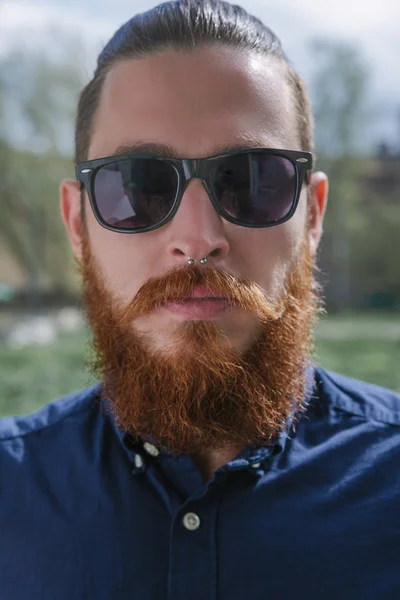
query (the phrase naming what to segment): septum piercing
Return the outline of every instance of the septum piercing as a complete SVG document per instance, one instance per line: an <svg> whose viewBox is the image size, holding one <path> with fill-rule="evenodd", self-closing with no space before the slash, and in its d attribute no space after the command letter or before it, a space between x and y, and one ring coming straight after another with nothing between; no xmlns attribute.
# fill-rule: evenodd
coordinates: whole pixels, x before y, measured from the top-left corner
<svg viewBox="0 0 400 600"><path fill-rule="evenodd" d="M204 265L205 264L207 263L207 258L205 257L201 259L200 260L200 264ZM188 263L189 265L193 265L195 262L196 261L192 258L188 258Z"/></svg>

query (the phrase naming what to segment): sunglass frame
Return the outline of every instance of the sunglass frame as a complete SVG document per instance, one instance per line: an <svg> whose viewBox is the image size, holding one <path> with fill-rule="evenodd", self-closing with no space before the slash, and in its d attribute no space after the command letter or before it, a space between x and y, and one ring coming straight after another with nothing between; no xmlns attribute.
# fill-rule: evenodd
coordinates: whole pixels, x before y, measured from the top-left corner
<svg viewBox="0 0 400 600"><path fill-rule="evenodd" d="M209 157L193 159L189 158L179 159L151 154L127 154L104 157L76 163L75 168L76 179L81 182L81 190L84 185L87 192L91 207L96 219L101 226L111 231L128 234L149 232L164 226L173 218L179 208L188 181L193 178L198 178L202 180L206 190L217 213L230 223L248 228L267 228L282 224L290 219L294 214L297 208L303 182L309 183L312 169L313 159L312 153L304 151L257 147L259 148L248 148L215 155ZM295 197L290 210L286 216L278 220L263 224L247 223L233 217L223 210L213 189L211 174L216 162L227 157L249 153L261 153L286 158L294 165L296 177L296 186ZM171 210L161 221L144 228L122 229L109 224L103 219L97 205L94 190L95 177L100 168L112 163L139 158L144 159L160 160L172 165L178 176L178 182L176 195Z"/></svg>

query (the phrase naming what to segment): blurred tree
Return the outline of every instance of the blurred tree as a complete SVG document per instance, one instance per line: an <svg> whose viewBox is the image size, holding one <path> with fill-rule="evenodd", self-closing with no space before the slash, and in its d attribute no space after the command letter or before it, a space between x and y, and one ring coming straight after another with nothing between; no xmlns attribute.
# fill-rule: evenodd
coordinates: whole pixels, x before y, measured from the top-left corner
<svg viewBox="0 0 400 600"><path fill-rule="evenodd" d="M392 309L400 306L400 272L398 256L400 219L400 189L386 177L386 189L382 185L371 187L358 200L358 215L359 227L353 231L352 248L352 272L356 273L366 300L367 307Z"/></svg>
<svg viewBox="0 0 400 600"><path fill-rule="evenodd" d="M57 52L32 52L25 49L12 51L0 61L0 77L3 100L3 114L7 117L3 121L0 136L7 139L11 144L29 150L70 155L72 150L73 132L72 124L75 112L78 93L83 86L82 72L80 68L85 50L79 40L60 33L57 40Z"/></svg>
<svg viewBox="0 0 400 600"><path fill-rule="evenodd" d="M350 224L357 218L354 209L357 194L356 183L356 174L353 168L351 158L359 149L368 117L368 70L357 49L345 43L326 40L315 40L312 45L312 53L315 64L315 69L311 89L316 127L316 152L323 157L330 157L328 172L330 179L330 191L323 246L326 252L329 244L330 280L327 287L330 309L335 310L349 308L351 301L350 260L350 247L349 232ZM323 158L319 167L324 168Z"/></svg>
<svg viewBox="0 0 400 600"><path fill-rule="evenodd" d="M78 93L83 84L77 65L76 55L81 51L75 40L58 40L65 46L62 60L53 61L45 55L24 53L20 51L13 52L0 61L0 201L2 209L2 218L0 222L0 235L4 240L7 249L26 274L33 304L38 304L40 288L47 284L67 286L72 275L66 267L67 248L58 209L57 192L60 178L72 175L72 163L66 156L70 154L73 128L73 119Z"/></svg>
<svg viewBox="0 0 400 600"><path fill-rule="evenodd" d="M319 39L313 41L311 46L314 63L314 72L311 91L316 127L315 135L317 151L323 155L347 155L363 153L364 132L370 116L368 92L369 71L358 49L347 43Z"/></svg>

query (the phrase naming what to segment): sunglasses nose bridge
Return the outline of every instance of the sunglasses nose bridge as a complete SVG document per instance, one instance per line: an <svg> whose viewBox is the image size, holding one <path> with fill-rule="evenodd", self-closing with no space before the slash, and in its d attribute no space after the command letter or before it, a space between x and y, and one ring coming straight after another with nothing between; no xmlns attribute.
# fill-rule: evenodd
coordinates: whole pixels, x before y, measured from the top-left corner
<svg viewBox="0 0 400 600"><path fill-rule="evenodd" d="M186 182L190 179L194 177L196 177L196 170L197 172L196 166L196 162L195 160L187 159L183 159L182 162L183 169Z"/></svg>
<svg viewBox="0 0 400 600"><path fill-rule="evenodd" d="M199 179L202 181L208 194L210 195L209 185L207 181L208 173L207 165L204 160L200 159L182 159L182 166L184 174L185 180L183 187L183 190L185 190L189 181L194 178Z"/></svg>
<svg viewBox="0 0 400 600"><path fill-rule="evenodd" d="M204 180L207 174L206 166L203 160L195 159L183 159L182 162L184 174L186 182L192 178L198 178Z"/></svg>

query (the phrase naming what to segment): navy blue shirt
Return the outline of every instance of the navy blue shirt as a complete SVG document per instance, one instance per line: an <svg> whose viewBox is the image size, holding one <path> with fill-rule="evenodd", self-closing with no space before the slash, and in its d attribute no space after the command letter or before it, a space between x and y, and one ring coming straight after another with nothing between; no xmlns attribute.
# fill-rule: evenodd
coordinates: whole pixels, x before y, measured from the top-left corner
<svg viewBox="0 0 400 600"><path fill-rule="evenodd" d="M308 409L296 426L282 432L274 447L249 447L219 469L206 485L188 455L172 456L157 449L156 445L132 442L103 409L100 385L51 403L31 416L7 418L0 421L0 599L5 600L282 600L392 600L400 598L400 397L393 392L316 368L314 393L308 400Z"/></svg>

